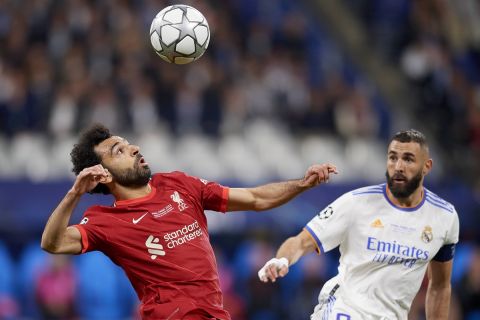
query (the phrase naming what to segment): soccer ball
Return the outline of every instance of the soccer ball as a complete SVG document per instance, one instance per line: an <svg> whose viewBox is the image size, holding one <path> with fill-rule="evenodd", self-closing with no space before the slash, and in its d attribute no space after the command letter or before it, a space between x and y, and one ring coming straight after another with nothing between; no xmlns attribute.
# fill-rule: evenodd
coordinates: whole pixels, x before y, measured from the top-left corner
<svg viewBox="0 0 480 320"><path fill-rule="evenodd" d="M204 16L196 9L190 6L181 4L166 7L158 13L152 22L150 30L150 41L156 53L164 60L170 63L181 64L186 64L196 60L202 56L208 46L210 38L210 32L208 23Z"/></svg>

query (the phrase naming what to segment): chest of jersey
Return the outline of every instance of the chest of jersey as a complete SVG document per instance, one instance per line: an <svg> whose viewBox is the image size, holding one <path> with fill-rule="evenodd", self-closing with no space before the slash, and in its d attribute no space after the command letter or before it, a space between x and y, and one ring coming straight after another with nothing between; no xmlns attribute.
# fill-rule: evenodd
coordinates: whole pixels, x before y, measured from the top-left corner
<svg viewBox="0 0 480 320"><path fill-rule="evenodd" d="M215 262L213 252L209 240L206 219L200 204L186 193L180 190L166 189L147 202L114 208L109 218L113 225L109 232L105 251L118 265L125 266L135 274L141 274L143 278L158 278L159 274L156 270L162 270L161 277L166 281L170 279L187 279L196 277L207 267L215 267ZM181 265L184 273L179 276L178 269Z"/></svg>
<svg viewBox="0 0 480 320"><path fill-rule="evenodd" d="M447 228L427 210L423 207L413 211L403 211L384 203L374 205L370 205L368 211L358 212L361 217L355 221L349 234L347 243L350 248L366 263L393 265L400 264L407 268L425 264L433 258L443 244Z"/></svg>

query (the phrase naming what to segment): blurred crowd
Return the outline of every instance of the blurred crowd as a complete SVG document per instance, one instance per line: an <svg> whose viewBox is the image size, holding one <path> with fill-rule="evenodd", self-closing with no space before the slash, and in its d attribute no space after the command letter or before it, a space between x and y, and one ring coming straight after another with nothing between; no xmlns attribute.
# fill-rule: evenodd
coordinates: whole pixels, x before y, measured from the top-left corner
<svg viewBox="0 0 480 320"><path fill-rule="evenodd" d="M23 177L23 172L33 172L37 178L43 165L65 170L59 175L47 170L42 179L70 176L68 157L73 137L92 122L102 122L115 132L150 142L148 149L158 147L158 160L172 159L171 163L181 169L189 159L205 177L263 179L268 165L292 178L292 172L303 172L304 166L295 156L300 145L305 163L328 160L342 167L342 176L358 180L383 179L384 143L394 126L388 106L379 95L373 83L352 64L319 21L294 0L268 0L186 1L205 15L212 29L210 47L201 59L187 66L169 65L154 54L149 42L148 32L153 16L171 2L152 0L67 0L0 0L0 179ZM391 62L399 65L413 88L418 103L411 116L424 119L425 125L435 135L431 138L447 150L448 162L457 163L461 177L479 185L480 156L480 4L474 0L457 1L439 0L344 0L364 23L375 50ZM115 267L94 254L69 259L46 257L36 245L16 251L6 248L0 249L0 319L34 318L55 319L123 319L135 317L136 299L123 275L108 271ZM274 246L288 235L264 231L260 236L240 237L218 234L213 237L226 304L234 319L306 319L311 312L322 283L335 272L337 252L321 258L309 257L297 266L285 280L269 285L261 284L256 278L257 269L273 255ZM454 288L452 319L480 319L480 248L466 242L458 250L453 278ZM207 141L223 141L218 148L223 162L236 161L224 176L216 174L223 164L209 155L214 148ZM412 319L422 319L424 286L412 309ZM179 143L186 136L196 136L176 151L165 141L165 137ZM103 286L86 288L93 276L98 276Z"/></svg>
<svg viewBox="0 0 480 320"><path fill-rule="evenodd" d="M381 128L381 107L375 105L372 90L347 64L341 53L291 1L281 1L277 3L232 0L215 3L200 2L194 4L209 20L212 33L210 47L204 57L192 65L180 67L169 65L158 58L150 46L148 34L149 25L156 13L169 3L165 1L91 1L81 0L63 1L41 0L16 1L2 0L0 6L0 134L10 138L21 133L38 133L56 137L74 134L91 122L102 122L116 131L139 133L163 126L176 135L192 133L215 136L242 131L245 123L253 118L263 117L289 129L296 134L307 132L338 134L346 138L354 136L379 137L387 128Z"/></svg>
<svg viewBox="0 0 480 320"><path fill-rule="evenodd" d="M370 0L356 1L344 0L363 22L371 36L372 46L389 61L399 65L412 86L417 103L413 112L426 121L434 136L444 147L449 161L457 166L450 166L466 177L470 176L470 181L478 184L480 156L480 3L475 0L454 1L446 0L428 0L424 1L406 0Z"/></svg>

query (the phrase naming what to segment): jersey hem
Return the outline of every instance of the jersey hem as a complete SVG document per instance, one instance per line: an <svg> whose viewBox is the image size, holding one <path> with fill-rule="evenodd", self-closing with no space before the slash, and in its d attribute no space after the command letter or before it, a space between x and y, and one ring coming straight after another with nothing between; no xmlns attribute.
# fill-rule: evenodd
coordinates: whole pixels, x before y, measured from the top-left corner
<svg viewBox="0 0 480 320"><path fill-rule="evenodd" d="M222 194L222 202L220 208L220 212L221 212L225 213L227 209L229 196L229 190L231 190L227 187L223 187Z"/></svg>

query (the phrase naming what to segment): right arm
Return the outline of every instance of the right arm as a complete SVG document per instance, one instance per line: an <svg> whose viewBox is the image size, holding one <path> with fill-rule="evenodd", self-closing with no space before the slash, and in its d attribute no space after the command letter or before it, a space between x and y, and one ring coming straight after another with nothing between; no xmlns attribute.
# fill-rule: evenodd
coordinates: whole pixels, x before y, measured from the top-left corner
<svg viewBox="0 0 480 320"><path fill-rule="evenodd" d="M280 247L276 255L276 257L267 262L259 271L258 275L261 281L266 282L270 281L274 282L279 277L284 277L288 272L288 268L299 260L303 256L316 250L316 243L310 234L304 228L297 236L288 238Z"/></svg>
<svg viewBox="0 0 480 320"><path fill-rule="evenodd" d="M77 228L68 225L70 218L80 199L83 194L93 189L99 183L106 183L112 180L107 170L100 165L97 165L92 167L86 168L79 173L73 186L50 216L44 230L42 236L41 245L42 249L50 253L59 254L77 254L81 252L82 248L81 235Z"/></svg>
<svg viewBox="0 0 480 320"><path fill-rule="evenodd" d="M258 273L260 280L264 282L272 281L273 282L279 277L285 276L288 272L288 267L296 262L303 256L316 250L320 253L326 252L340 245L344 240L350 224L351 214L354 210L352 207L356 200L349 192L337 199L316 215L297 236L288 239L282 244L277 253L276 257L267 262Z"/></svg>

